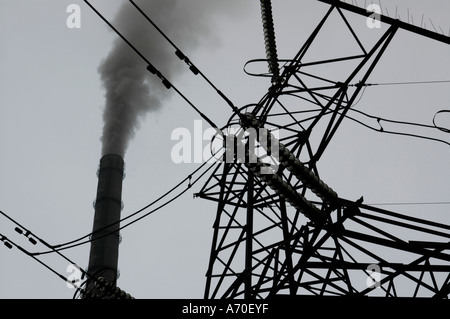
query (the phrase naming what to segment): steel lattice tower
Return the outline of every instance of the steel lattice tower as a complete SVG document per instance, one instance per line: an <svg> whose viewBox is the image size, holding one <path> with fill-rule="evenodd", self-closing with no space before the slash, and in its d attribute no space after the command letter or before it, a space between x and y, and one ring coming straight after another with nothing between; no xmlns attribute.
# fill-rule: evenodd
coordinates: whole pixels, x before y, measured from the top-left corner
<svg viewBox="0 0 450 319"><path fill-rule="evenodd" d="M204 298L265 298L279 295L360 296L372 296L375 292L384 296L446 298L450 292L450 274L449 234L450 226L365 205L362 200L349 200L339 197L338 193L325 183L319 173L319 160L352 106L399 29L403 29L450 45L450 38L383 15L377 17L389 27L373 45L367 47L357 35L346 14L371 15L366 10L340 1L320 0L331 5L329 10L295 56L289 61L278 61L270 0L261 0L267 59L272 86L258 103L244 106L230 118L226 127L227 131L233 130L239 145L249 145L250 138L245 132L251 129L258 131L259 151L256 161L249 161L252 151L248 146L244 156L236 156L234 161L220 162L196 196L217 202L217 211L213 229L213 237ZM305 59L309 50L332 14L339 16L359 50L355 54L320 60ZM260 174L260 168L273 163L274 151L264 140L272 142L280 155L276 159L279 166L274 174ZM375 290L365 282L376 269L381 272L380 281L372 281L382 289ZM326 76L327 67L343 64L339 78ZM427 240L415 241L417 233Z"/></svg>

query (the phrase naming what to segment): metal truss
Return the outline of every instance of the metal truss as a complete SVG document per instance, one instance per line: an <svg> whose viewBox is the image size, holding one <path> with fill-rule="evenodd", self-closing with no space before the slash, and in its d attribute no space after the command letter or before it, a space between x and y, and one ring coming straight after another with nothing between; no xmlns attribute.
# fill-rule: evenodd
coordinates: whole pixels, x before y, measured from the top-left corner
<svg viewBox="0 0 450 319"><path fill-rule="evenodd" d="M276 51L274 34L265 35L270 73L259 75L272 77L272 84L267 93L257 104L244 106L229 119L227 130L234 128L242 143L250 143L245 131L249 128L262 129L278 134L277 140L282 151L277 158L260 140L258 162L249 162L249 146L244 157L219 163L197 196L218 202L210 258L206 278L205 298L265 298L281 295L424 297L446 298L450 292L450 226L365 205L362 198L356 201L341 198L324 183L319 175L318 164L334 135L352 107L399 28L406 29L434 39L449 41L439 36L426 34L398 21L381 17L389 28L369 47L357 35L344 11L367 15L358 8L339 1L322 1L331 5L328 11L292 60L279 60L281 67L274 73ZM332 14L338 16L357 50L347 55L335 56L330 48L330 59L315 59L310 50ZM259 174L256 169L275 161L279 167L272 176ZM264 27L273 30L266 22L272 19L264 15L272 11L263 8L271 2L262 0L263 12ZM304 205L297 204L299 198L304 200ZM333 70L332 78L328 73Z"/></svg>

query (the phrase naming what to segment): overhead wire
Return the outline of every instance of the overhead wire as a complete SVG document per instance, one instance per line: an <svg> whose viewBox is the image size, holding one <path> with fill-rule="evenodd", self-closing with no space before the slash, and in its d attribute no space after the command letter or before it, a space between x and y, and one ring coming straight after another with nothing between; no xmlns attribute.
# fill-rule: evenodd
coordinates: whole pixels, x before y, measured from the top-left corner
<svg viewBox="0 0 450 319"><path fill-rule="evenodd" d="M76 263L60 252L56 250L48 243L39 236L38 236L30 230L26 228L7 214L0 210L0 214L19 227L14 228L16 232L23 235L28 238L33 245L38 243L32 238L35 238L42 244L67 261L71 264L76 266L82 274L82 280L85 276L89 278L89 274L84 270ZM35 257L29 251L14 243L12 244L22 252L31 257L51 270L55 273L57 272L47 265ZM58 273L58 277L63 278L63 276ZM70 283L75 286L74 284L68 281ZM11 240L7 239L7 240L12 242ZM65 277L64 280L68 280ZM2 237L6 238L5 236Z"/></svg>
<svg viewBox="0 0 450 319"><path fill-rule="evenodd" d="M378 83L352 84L348 86L359 86L357 85L366 86L384 86L403 85L408 85L427 84L437 84L450 83L450 80L429 80L425 81L413 81L393 82L386 82Z"/></svg>
<svg viewBox="0 0 450 319"><path fill-rule="evenodd" d="M450 143L442 139L416 134L392 131L386 130L381 123L384 122L409 126L413 126L431 129L436 129L446 133L450 133L450 129L436 125L436 118L438 114L446 113L450 113L450 110L442 110L437 112L433 118L432 123L434 125L404 121L395 120L379 116L372 115L354 108L354 107L360 103L368 87L377 85L416 84L419 82L393 82L389 83L360 84L352 84L348 86L355 86L360 85L364 87L358 98L349 109L352 112L358 113L368 118L376 120L379 126L379 128L374 127L359 120L347 114L346 113L345 117L367 128L377 132L382 133L397 135L409 136L409 137L425 139L450 145ZM435 83L450 82L450 81L423 81L420 83ZM289 95L300 98L302 97L290 92ZM311 120L317 116L310 116L312 117L302 120L305 121ZM330 114L335 110L331 110L323 115ZM310 110L310 112L320 111L318 110ZM279 113L274 115L280 115ZM314 102L307 100L312 103Z"/></svg>
<svg viewBox="0 0 450 319"><path fill-rule="evenodd" d="M146 20L161 34L176 51L175 52L176 56L187 64L194 75L199 74L216 92L222 99L224 99L231 108L235 114L240 115L239 111L230 99L219 89L212 82L184 53L181 50L169 37L139 6L132 0L129 0L131 4L135 7Z"/></svg>
<svg viewBox="0 0 450 319"><path fill-rule="evenodd" d="M107 236L125 228L150 215L171 203L185 193L205 175L214 165L212 165L202 173L193 181L193 175L197 174L209 161L208 160L186 177L168 191L149 204L133 213L125 217L94 232L92 232L76 239L65 243L51 246L53 250L33 253L33 255L40 255L49 254L54 252L68 249L83 245ZM128 223L119 227L119 229L110 232L94 239L90 239L83 241L86 238L90 237L94 234L117 224L122 223L127 220L134 217L154 205L174 191L187 181L189 181L188 185L176 195L163 204ZM212 155L210 159L211 159L216 155Z"/></svg>
<svg viewBox="0 0 450 319"><path fill-rule="evenodd" d="M450 83L450 80L432 80L428 81L420 81L398 82L367 83L352 84L348 86L363 86L364 88L357 102L352 105L349 109L351 111L362 115L372 119L376 119L380 128L375 128L352 117L347 114L346 117L372 130L382 133L390 134L407 136L415 138L419 138L439 142L450 145L450 143L444 140L423 135L391 131L385 130L381 124L381 122L385 122L403 125L415 126L420 127L431 129L437 129L446 133L450 133L450 129L445 128L443 127L437 126L435 121L438 114L445 113L450 113L450 110L441 110L437 112L434 116L432 120L433 125L404 121L394 120L372 115L369 114L360 110L354 109L354 108L361 100L365 92L365 89L370 86L404 85L427 84L431 84Z"/></svg>
<svg viewBox="0 0 450 319"><path fill-rule="evenodd" d="M450 201L438 201L434 202L386 202L382 202L368 203L365 205L370 206L418 206L437 205L435 206L442 205L450 205ZM321 202L315 201L311 201L312 204L319 205L323 203ZM276 205L274 204L266 204L267 207L276 207ZM286 205L291 206L288 202Z"/></svg>
<svg viewBox="0 0 450 319"><path fill-rule="evenodd" d="M431 138L424 136L398 132L393 132L384 130L380 123L382 121L399 124L418 126L429 128L434 128L446 133L450 133L450 129L436 125L436 116L443 113L450 113L450 110L439 110L434 116L432 120L434 126L411 122L392 120L377 116L373 116L353 108L355 106L359 103L364 95L367 88L373 86L383 86L406 85L431 84L437 84L450 83L450 80L428 80L426 81L413 81L391 82L369 83L363 83L349 84L349 87L358 86L362 86L363 89L357 101L351 106L350 110L354 112L358 112L361 114L370 118L377 119L381 129L374 128L350 116L346 115L346 117L370 129L380 132L392 134L403 135L414 137L423 138L448 144L447 142L440 139ZM264 62L268 59L254 59L248 61L244 66L244 71L247 75L259 77L270 77L271 73L264 73L260 74L252 73L246 70L247 65L254 62ZM288 93L288 95L300 97L293 93ZM280 60L278 61L288 61L290 60Z"/></svg>
<svg viewBox="0 0 450 319"><path fill-rule="evenodd" d="M43 252L35 252L33 253L28 251L5 236L0 233L0 238L5 244L9 248L15 247L28 256L32 258L39 263L66 282L71 283L76 288L78 287L51 267L35 256L56 253L68 261L72 264L78 265L72 261L61 253L60 251L79 246L92 242L93 238L86 241L74 244L72 244L92 235L94 233L91 233L73 241L64 244L52 246L35 234L20 224L5 213L0 210L0 214L7 218L21 228L25 230L28 236L33 236L51 250ZM172 192L182 184L188 180L189 182L188 186L175 196L155 209L120 227L118 230L121 230L139 221L174 201L185 193L205 175L213 166L213 164L199 176L199 177L192 181L192 176L196 173L208 163L207 161L178 184L155 201L134 213L118 221L122 222L138 214L151 206ZM80 267L78 268L84 276L90 277L89 274ZM117 231L113 231L95 239L96 240L108 236ZM117 223L115 223L104 227L107 228ZM215 156L213 155L210 159Z"/></svg>
<svg viewBox="0 0 450 319"><path fill-rule="evenodd" d="M380 129L375 128L370 126L348 115L346 115L346 119L347 118L354 121L363 126L372 130L380 133L396 135L422 139L433 141L446 144L450 146L450 142L445 141L441 139L416 134L400 132L386 130L381 126L380 125ZM385 119L379 118L376 119L384 120Z"/></svg>
<svg viewBox="0 0 450 319"><path fill-rule="evenodd" d="M450 133L450 129L448 128L441 127L436 124L436 118L438 114L449 113L450 113L450 110L440 110L434 115L433 119L432 123L433 122L434 127L446 133Z"/></svg>
<svg viewBox="0 0 450 319"><path fill-rule="evenodd" d="M16 226L15 231L17 232L24 235L25 237L29 238L29 240L32 244L36 244L36 241L33 241L32 238L35 238L41 243L48 248L52 249L53 250L53 246L51 245L35 234L30 230L26 228L7 214L0 210L0 214L19 227L19 230ZM54 252L61 256L63 258L67 261L72 264L76 264L66 256L55 250L54 251ZM85 275L84 271L82 271Z"/></svg>
<svg viewBox="0 0 450 319"><path fill-rule="evenodd" d="M404 206L411 205L415 206L430 205L450 205L450 201L444 201L440 202L402 202L382 203L371 203L366 205L375 206Z"/></svg>
<svg viewBox="0 0 450 319"><path fill-rule="evenodd" d="M381 133L396 135L405 136L433 141L446 144L450 146L450 142L445 141L445 140L428 136L416 134L394 131L386 130L381 124L382 121L386 122L399 124L411 126L416 126L428 128L436 129L436 127L424 124L411 122L400 121L383 118L378 116L374 116L358 110L350 109L350 111L354 112L359 113L367 117L372 119L376 119L378 124L381 127L377 128L373 127L347 114L345 117L371 130Z"/></svg>
<svg viewBox="0 0 450 319"><path fill-rule="evenodd" d="M209 118L202 112L176 87L160 72L155 68L152 64L132 43L98 11L88 0L83 0L104 22L139 56L143 61L147 63L147 70L156 75L161 79L163 84L165 85L167 89L172 89L180 96L209 124L214 128L218 130L218 126Z"/></svg>
<svg viewBox="0 0 450 319"><path fill-rule="evenodd" d="M53 268L41 260L36 257L31 253L25 249L21 246L17 244L13 241L5 236L1 234L0 235L0 240L4 242L6 247L11 249L14 247L26 255L30 257L43 266L49 270L54 274L64 281L68 283L70 283L75 287L73 288L77 288L75 284L70 281L65 277ZM2 212L3 216L7 215Z"/></svg>

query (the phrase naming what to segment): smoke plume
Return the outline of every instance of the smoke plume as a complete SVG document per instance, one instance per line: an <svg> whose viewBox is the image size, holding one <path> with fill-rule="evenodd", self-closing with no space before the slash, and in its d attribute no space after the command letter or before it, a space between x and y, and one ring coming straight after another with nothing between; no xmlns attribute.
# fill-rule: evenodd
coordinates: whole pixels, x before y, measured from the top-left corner
<svg viewBox="0 0 450 319"><path fill-rule="evenodd" d="M105 90L105 107L103 116L104 122L102 140L102 155L109 154L116 154L124 156L130 141L139 127L141 121L146 114L159 110L170 93L162 84L160 79L147 71L145 63L119 36L115 41L111 50L107 56L101 63L98 70ZM193 49L207 45L217 44L215 35L214 18L219 13L235 13L240 1L202 0L151 0L141 1L134 1L161 28L182 51L189 56ZM171 81L187 69L186 65L175 56L175 51L139 12L132 4L126 1L119 10L112 23L163 75Z"/></svg>

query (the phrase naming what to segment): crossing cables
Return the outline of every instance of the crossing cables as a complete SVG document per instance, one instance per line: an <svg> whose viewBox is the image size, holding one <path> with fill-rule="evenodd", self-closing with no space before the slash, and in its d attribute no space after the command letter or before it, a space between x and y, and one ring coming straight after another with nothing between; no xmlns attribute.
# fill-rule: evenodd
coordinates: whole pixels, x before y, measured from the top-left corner
<svg viewBox="0 0 450 319"><path fill-rule="evenodd" d="M163 85L168 89L172 89L188 103L204 120L214 128L218 130L217 125L203 113L178 89L160 72L156 69L144 55L115 27L87 0L83 0L104 22L140 57L147 65L147 70L161 79Z"/></svg>

